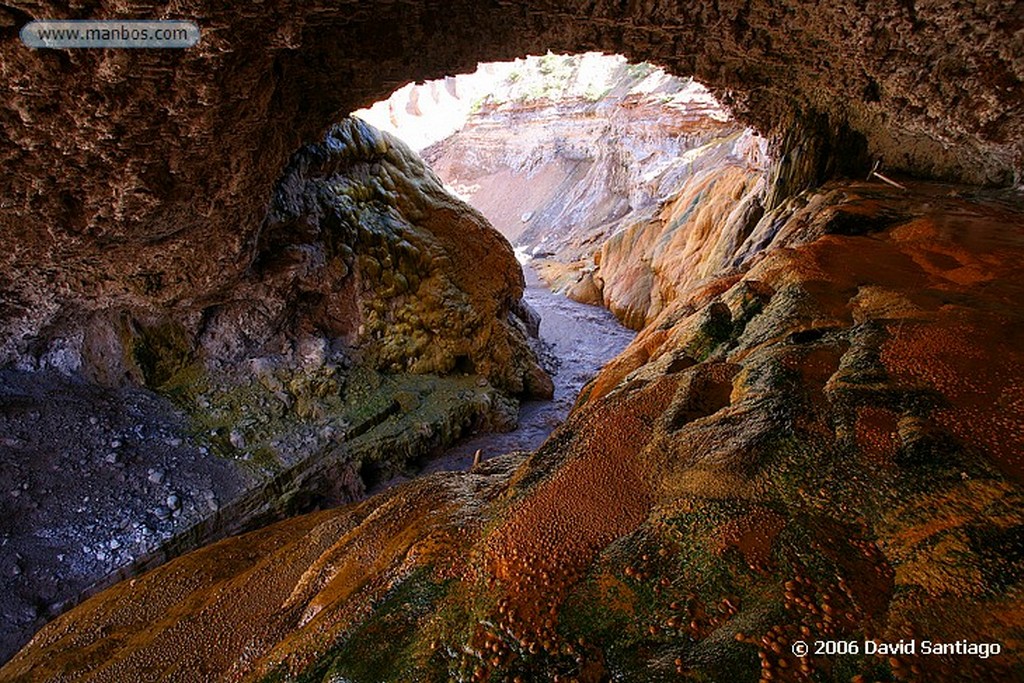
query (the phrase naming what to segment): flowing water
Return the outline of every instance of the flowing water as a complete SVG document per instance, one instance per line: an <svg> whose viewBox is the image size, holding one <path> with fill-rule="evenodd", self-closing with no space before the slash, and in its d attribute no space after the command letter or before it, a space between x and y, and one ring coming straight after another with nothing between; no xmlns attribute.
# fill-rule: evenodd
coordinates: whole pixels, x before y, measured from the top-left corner
<svg viewBox="0 0 1024 683"><path fill-rule="evenodd" d="M539 279L532 268L527 265L523 268L528 282L523 298L541 317L540 336L549 346L559 362L557 373L553 377L555 389L553 399L548 401L527 401L521 405L518 428L508 433L483 433L461 440L441 455L426 462L419 474L450 470L465 470L471 467L476 451L481 451L481 458L485 459L514 451L532 451L537 449L554 429L566 418L583 386L596 375L602 366L623 351L634 337L636 332L621 325L611 313L603 308L579 303L550 291ZM401 476L383 484L380 489L387 488L404 480Z"/></svg>

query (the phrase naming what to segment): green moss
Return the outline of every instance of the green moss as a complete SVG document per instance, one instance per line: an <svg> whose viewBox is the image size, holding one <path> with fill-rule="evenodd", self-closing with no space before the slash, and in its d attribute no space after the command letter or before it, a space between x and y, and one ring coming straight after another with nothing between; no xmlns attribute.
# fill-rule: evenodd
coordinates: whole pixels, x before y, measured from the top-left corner
<svg viewBox="0 0 1024 683"><path fill-rule="evenodd" d="M122 322L120 334L127 368L136 368L145 384L158 390L178 375L189 371L196 363L193 340L182 325L172 321L150 325L146 325L126 317Z"/></svg>
<svg viewBox="0 0 1024 683"><path fill-rule="evenodd" d="M707 669L716 673L707 680L741 680L757 669L756 652L734 640L737 628L729 618L698 640L686 628L690 620L680 608L672 609L672 603L705 610L712 615L725 597L739 600L741 604L763 602L763 596L769 593L766 577L749 574L739 553L722 554L710 545L719 535L717 527L743 513L743 507L709 501L694 512L642 527L638 531L608 547L587 577L570 595L559 616L560 633L571 642L582 636L603 651L608 669L622 674L627 679L634 676L650 680L679 680L673 661L678 657L691 662L703 661ZM666 625L673 615L683 620L679 628ZM755 610L761 623L766 621L765 610Z"/></svg>
<svg viewBox="0 0 1024 683"><path fill-rule="evenodd" d="M420 679L425 659L429 659L429 642L420 628L423 621L428 618L447 591L447 587L429 579L430 568L421 568L394 587L374 606L371 616L350 633L334 652L323 676L313 677L305 680L349 680L354 682L405 681Z"/></svg>
<svg viewBox="0 0 1024 683"><path fill-rule="evenodd" d="M727 305L717 302L706 307L701 313L698 329L692 337L686 347L686 352L699 361L704 361L721 345L733 339L734 328L731 314Z"/></svg>
<svg viewBox="0 0 1024 683"><path fill-rule="evenodd" d="M506 401L492 386L480 387L477 383L480 378L474 375L441 377L433 375L402 374L398 375L379 375L373 384L352 386L347 394L342 414L350 425L349 442L354 452L365 452L366 456L375 459L385 453L415 455L431 448L451 443L469 430L486 425L495 409L502 409ZM517 407L510 403L506 408L514 411Z"/></svg>

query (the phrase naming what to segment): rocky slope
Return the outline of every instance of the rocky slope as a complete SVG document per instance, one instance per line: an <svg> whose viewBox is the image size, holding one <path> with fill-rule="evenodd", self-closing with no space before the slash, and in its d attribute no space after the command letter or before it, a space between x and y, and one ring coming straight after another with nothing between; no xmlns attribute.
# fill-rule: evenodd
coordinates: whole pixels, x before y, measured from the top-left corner
<svg viewBox="0 0 1024 683"><path fill-rule="evenodd" d="M9 656L43 623L97 589L221 537L323 505L358 500L381 479L394 477L473 430L508 429L517 422L517 397L550 398L552 387L529 345L536 322L521 300L525 281L508 243L476 212L446 192L417 156L396 140L353 119L334 127L325 142L299 151L278 186L272 211L261 229L255 262L231 296L207 302L204 315L181 324L147 310L112 308L96 313L81 333L62 344L57 366L74 377L50 370L0 372L0 498L3 578L0 656Z"/></svg>
<svg viewBox="0 0 1024 683"><path fill-rule="evenodd" d="M62 675L95 681L145 677L186 680L200 670L209 678L256 680L726 680L1012 680L1024 673L1020 645L1022 485L1021 313L1008 303L1021 299L1024 207L1019 197L917 182L908 191L862 182L833 184L798 197L764 218L766 248L736 274L685 288L585 392L571 417L535 454L500 458L473 472L431 475L358 505L294 519L199 551L98 596L53 623L0 672L10 681ZM999 656L793 656L790 644L819 638L999 642Z"/></svg>
<svg viewBox="0 0 1024 683"><path fill-rule="evenodd" d="M732 271L763 248L766 230L754 230L764 215L767 183L762 169L751 166L731 152L721 156L711 153L720 159L718 163L686 177L678 188L648 217L629 214L585 257L568 263L558 260L558 253L534 265L552 286L577 300L607 307L625 324L635 329L642 329L679 296L700 282ZM717 153L730 142L717 142Z"/></svg>

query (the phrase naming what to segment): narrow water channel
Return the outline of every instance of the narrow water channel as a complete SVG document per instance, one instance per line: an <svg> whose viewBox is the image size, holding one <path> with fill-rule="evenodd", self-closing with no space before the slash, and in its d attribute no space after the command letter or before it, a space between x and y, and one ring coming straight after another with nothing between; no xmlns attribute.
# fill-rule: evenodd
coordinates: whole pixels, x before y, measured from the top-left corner
<svg viewBox="0 0 1024 683"><path fill-rule="evenodd" d="M420 475L440 471L465 470L471 467L476 451L480 449L482 460L513 451L531 451L537 449L551 433L568 415L581 389L608 362L624 350L637 333L625 327L606 309L576 302L562 295L553 293L544 285L530 265L523 266L527 284L524 299L541 317L540 336L549 346L560 362L554 378L554 399L547 401L527 401L521 405L518 428L507 433L484 433L462 440L437 457L425 463ZM371 494L405 481L404 476L380 484Z"/></svg>

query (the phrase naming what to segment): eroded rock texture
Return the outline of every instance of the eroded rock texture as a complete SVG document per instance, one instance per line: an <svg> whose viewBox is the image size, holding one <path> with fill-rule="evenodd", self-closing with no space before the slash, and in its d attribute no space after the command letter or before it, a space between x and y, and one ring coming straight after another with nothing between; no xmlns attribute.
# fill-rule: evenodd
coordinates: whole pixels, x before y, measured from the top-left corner
<svg viewBox="0 0 1024 683"><path fill-rule="evenodd" d="M480 374L511 394L549 395L551 385L530 351L520 302L525 280L509 244L472 208L450 195L418 156L393 137L353 118L334 126L323 144L308 146L295 155L278 187L269 217L261 229L255 259L249 273L231 293L231 299L208 310L199 342L208 357L236 362L260 353L288 354L296 346L299 355L324 355L331 344L357 349L358 362L384 372Z"/></svg>
<svg viewBox="0 0 1024 683"><path fill-rule="evenodd" d="M409 80L471 70L477 62L546 52L597 49L663 64L675 73L699 77L743 118L776 141L778 191L769 204L836 171L864 172L874 156L891 169L980 183L1009 183L1021 168L1022 119L1019 92L1024 66L1019 4L1010 0L954 7L883 0L866 4L732 1L713 3L515 1L480 6L477 1L319 4L284 0L245 8L188 0L169 9L137 3L89 0L70 7L57 2L14 3L0 7L1 159L7 172L0 181L0 301L0 359L4 364L76 366L77 338L93 313L115 306L154 310L180 321L196 316L235 287L256 258L257 237L275 183L291 154L347 112L383 96ZM204 32L200 46L186 51L32 51L17 40L18 28L32 18L153 18L171 16L197 20Z"/></svg>
<svg viewBox="0 0 1024 683"><path fill-rule="evenodd" d="M746 145L741 134L735 133L709 142L694 155L704 168L690 169L660 204L645 212L632 212L617 223L615 231L591 247L592 251L575 261L541 260L535 265L545 279L574 299L607 307L626 325L638 330L654 320L672 301L699 283L735 271L771 243L778 217L764 209L769 187L762 167L751 165L742 150Z"/></svg>
<svg viewBox="0 0 1024 683"><path fill-rule="evenodd" d="M877 158L886 171L990 185L1011 185L1021 173L1023 44L1019 2L973 4L746 2L560 2L264 3L243 8L186 0L170 10L114 0L65 6L47 1L0 5L0 161L0 364L81 373L98 382L192 387L208 405L213 437L246 454L254 438L271 439L273 421L226 431L231 411L255 398L268 416L293 410L305 423L286 439L332 443L351 426L372 430L419 408L431 388L398 391L373 374L354 395L352 423L323 425L324 406L342 408L337 372L361 358L333 346L361 340L365 367L476 370L507 390L530 389L535 375L510 318L520 281L504 277L512 254L491 238L447 252L451 268L408 267L449 241L447 199L406 197L422 183L394 178L406 161L381 137L344 127L356 150L332 159L331 141L290 168L289 183L339 191L329 202L273 190L294 153L348 113L406 82L528 53L606 49L695 76L770 140L776 162L759 190L738 169L692 181L709 221L690 221L684 201L627 234L658 266L633 278L628 260L618 262L621 310L645 329L635 343L590 386L570 420L535 455L419 482L353 507L302 517L202 550L100 595L54 622L0 672L0 677L26 681L72 674L96 680L292 677L402 680L698 677L716 680L894 678L1009 680L1020 678L1021 502L1021 211L1018 199L915 182L907 194L878 184L835 182L812 194L799 191L845 172L863 177ZM29 51L17 41L17 29L31 18L154 18L166 14L198 21L205 38L190 51ZM787 644L826 636L1000 641L1004 657L792 658ZM451 324L469 337L448 336L408 292L438 297L456 291ZM734 200L763 191L761 221L728 221L727 189ZM189 381L196 368L242 373L242 393ZM456 391L489 410L494 399L469 377ZM272 364L236 365L252 351L284 356L290 376ZM418 419L401 430L403 440L434 439L433 423ZM478 298L467 289L482 261L490 267ZM352 223L353 214L378 219L374 231ZM672 235L673 252L655 253L661 234ZM465 300L480 305L486 319L461 310ZM413 239L396 239L395 224L411 227Z"/></svg>
<svg viewBox="0 0 1024 683"><path fill-rule="evenodd" d="M1016 680L1024 671L1020 647L1022 484L1021 311L1006 303L1021 299L1024 211L1015 197L981 193L961 197L947 185L916 183L907 193L879 184L833 183L775 210L776 242L743 272L687 287L585 391L571 418L534 454L497 459L474 472L434 475L352 507L298 518L202 550L106 592L46 627L0 674L15 681L65 674L97 681L151 677L186 680L198 670L210 679L275 680L669 680ZM1001 642L1001 656L793 656L790 643L821 638Z"/></svg>

